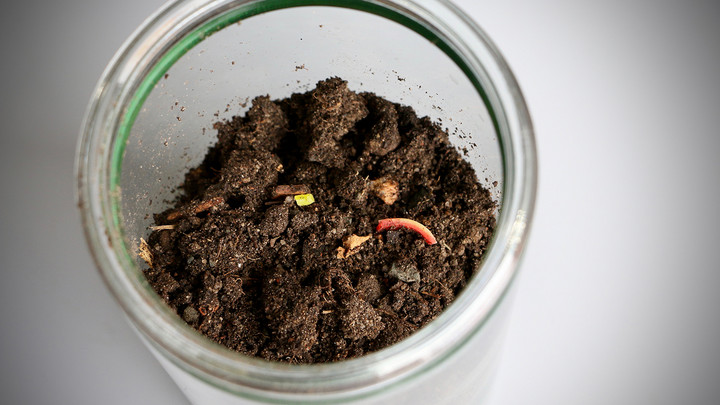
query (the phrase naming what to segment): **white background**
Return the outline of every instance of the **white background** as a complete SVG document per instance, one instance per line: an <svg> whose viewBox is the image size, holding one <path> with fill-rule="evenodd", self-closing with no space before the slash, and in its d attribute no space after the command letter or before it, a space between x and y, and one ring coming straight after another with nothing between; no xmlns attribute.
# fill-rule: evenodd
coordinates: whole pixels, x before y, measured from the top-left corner
<svg viewBox="0 0 720 405"><path fill-rule="evenodd" d="M484 1L457 0L498 45L514 71L526 97L535 124L540 164L539 196L532 235L520 276L501 363L489 404L720 404L720 236L720 185L720 6L710 1ZM73 162L80 121L93 86L115 50L140 22L160 5L160 1L71 0L59 2L24 1L4 6L1 14L0 185L2 196L0 219L0 404L187 404L178 389L132 333L95 270L85 244L73 198Z"/></svg>

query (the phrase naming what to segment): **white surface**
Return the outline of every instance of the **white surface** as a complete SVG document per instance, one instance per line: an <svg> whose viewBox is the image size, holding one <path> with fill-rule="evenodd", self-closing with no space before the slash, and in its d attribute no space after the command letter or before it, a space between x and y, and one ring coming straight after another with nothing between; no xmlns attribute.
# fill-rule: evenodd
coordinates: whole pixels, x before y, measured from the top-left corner
<svg viewBox="0 0 720 405"><path fill-rule="evenodd" d="M522 86L535 123L540 161L540 188L533 233L520 278L502 361L489 404L720 404L720 270L718 253L720 146L720 50L720 6L710 1L461 1L457 2L481 25L501 49ZM92 87L115 50L137 25L161 3L157 0L124 2L79 0L60 2L18 2L2 7L2 91L0 109L3 125L0 149L1 230L0 333L0 404L182 404L188 402L130 330L95 271L84 242L73 198L72 160L80 121Z"/></svg>

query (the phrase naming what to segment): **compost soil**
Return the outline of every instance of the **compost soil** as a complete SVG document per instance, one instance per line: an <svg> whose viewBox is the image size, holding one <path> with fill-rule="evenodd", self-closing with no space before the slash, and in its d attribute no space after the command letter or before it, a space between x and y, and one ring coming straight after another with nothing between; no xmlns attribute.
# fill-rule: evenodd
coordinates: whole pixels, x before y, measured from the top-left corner
<svg viewBox="0 0 720 405"><path fill-rule="evenodd" d="M355 93L338 77L319 82L314 90L275 101L266 96L256 97L246 115L214 124L219 137L200 166L188 172L175 207L155 216L156 225L141 253L150 266L145 273L152 287L187 323L207 337L238 352L270 360L297 363L329 362L360 356L398 342L435 318L451 303L477 269L495 225L496 203L478 181L472 168L448 142L448 134L426 117L418 118L412 108L393 103L370 93ZM409 218L427 226L439 243L428 245L418 233L404 229L376 232L378 221L385 218ZM311 194L315 203L301 206L295 198L296 194Z"/></svg>

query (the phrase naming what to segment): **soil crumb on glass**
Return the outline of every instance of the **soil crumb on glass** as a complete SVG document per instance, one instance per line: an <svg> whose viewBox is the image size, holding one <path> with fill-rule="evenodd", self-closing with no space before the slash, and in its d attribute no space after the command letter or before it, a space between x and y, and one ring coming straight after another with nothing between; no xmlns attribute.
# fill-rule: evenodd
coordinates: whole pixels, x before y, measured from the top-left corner
<svg viewBox="0 0 720 405"><path fill-rule="evenodd" d="M449 143L447 133L426 117L418 118L412 108L393 103L370 93L357 93L349 90L344 80L333 78L319 82L314 90L277 101L263 95L254 99L248 114L214 124L219 138L200 166L187 173L180 198L174 207L155 216L155 229L148 238L145 254L153 259L145 274L153 288L187 323L207 337L238 352L270 360L297 363L331 362L355 357L387 347L408 336L439 315L451 303L477 269L495 226L496 203L478 181L472 168ZM378 221L388 218L408 218L423 224L431 231L439 243L428 245L418 233L401 228L376 233Z"/></svg>

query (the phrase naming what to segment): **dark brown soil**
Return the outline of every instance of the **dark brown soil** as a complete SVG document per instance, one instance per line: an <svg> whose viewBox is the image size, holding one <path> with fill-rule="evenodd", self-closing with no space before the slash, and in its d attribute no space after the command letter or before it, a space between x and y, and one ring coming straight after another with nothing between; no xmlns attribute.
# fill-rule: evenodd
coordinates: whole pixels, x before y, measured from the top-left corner
<svg viewBox="0 0 720 405"><path fill-rule="evenodd" d="M276 361L307 363L337 361L376 351L405 338L436 317L456 296L477 268L495 225L495 202L477 180L474 170L448 142L447 134L427 118L418 118L410 107L394 104L370 93L353 93L338 77L319 82L315 90L273 102L266 96L256 98L246 116L215 124L219 139L200 166L187 174L182 197L174 208L156 216L157 229L149 236L145 257L152 265L145 273L153 288L187 323L209 338L239 352ZM439 242L428 246L417 233L402 229L375 234L375 228L381 218L410 218L428 226ZM291 194L306 191L313 195L316 203L300 207Z"/></svg>

